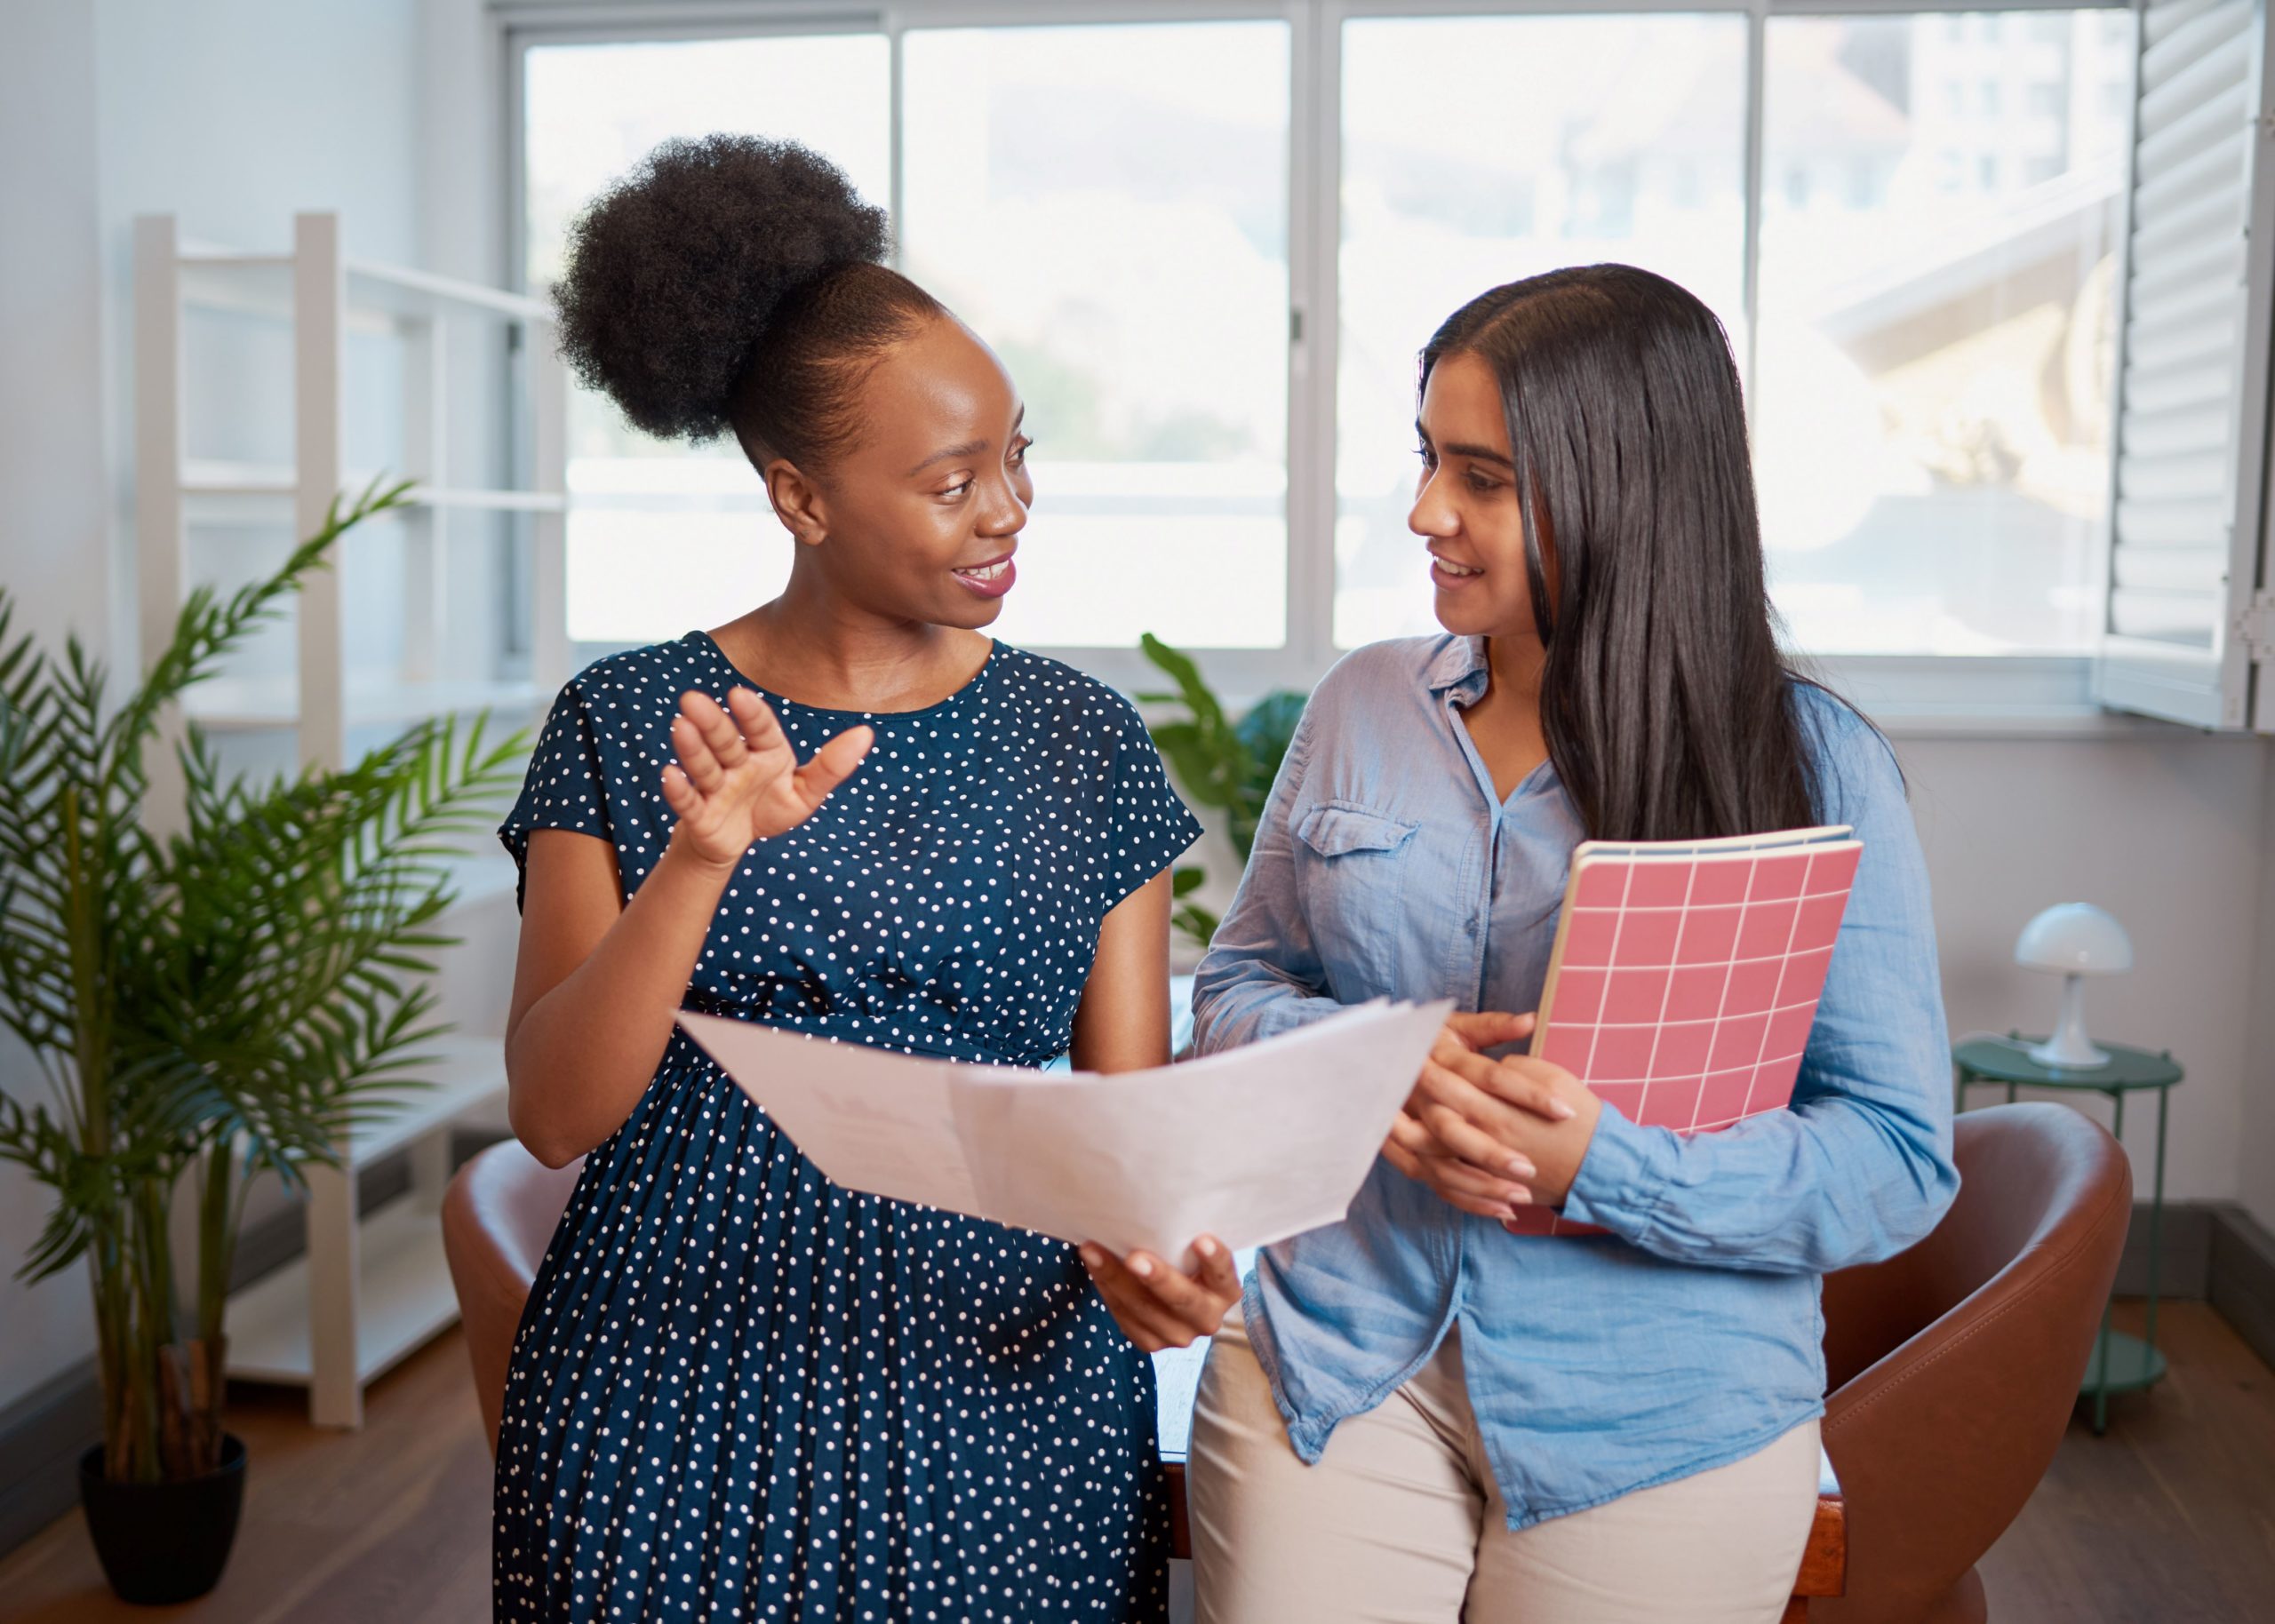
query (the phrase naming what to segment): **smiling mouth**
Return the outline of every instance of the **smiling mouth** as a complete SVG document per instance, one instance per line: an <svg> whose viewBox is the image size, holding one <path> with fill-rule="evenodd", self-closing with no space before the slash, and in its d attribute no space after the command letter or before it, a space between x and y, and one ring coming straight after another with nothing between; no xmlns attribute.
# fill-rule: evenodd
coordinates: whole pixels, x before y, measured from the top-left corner
<svg viewBox="0 0 2275 1624"><path fill-rule="evenodd" d="M986 564L951 569L954 577L969 590L983 597L1000 598L1010 592L1018 577L1011 555L1008 553Z"/></svg>
<svg viewBox="0 0 2275 1624"><path fill-rule="evenodd" d="M1486 572L1481 568L1458 564L1433 553L1432 557L1433 569L1451 578L1461 579L1477 577Z"/></svg>

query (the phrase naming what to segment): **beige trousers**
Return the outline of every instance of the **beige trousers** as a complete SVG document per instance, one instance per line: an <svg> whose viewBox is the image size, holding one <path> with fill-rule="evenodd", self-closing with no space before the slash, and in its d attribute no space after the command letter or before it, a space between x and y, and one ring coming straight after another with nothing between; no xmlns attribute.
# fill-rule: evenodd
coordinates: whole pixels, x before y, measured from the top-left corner
<svg viewBox="0 0 2275 1624"><path fill-rule="evenodd" d="M1306 1467L1295 1453L1235 1305L1216 1335L1198 1391L1187 1474L1197 1624L1776 1624L1792 1588L1814 1514L1819 1469L1818 1424L1812 1420L1741 1461L1511 1532L1468 1402L1457 1332L1424 1368L1375 1410L1341 1422L1317 1464Z"/></svg>

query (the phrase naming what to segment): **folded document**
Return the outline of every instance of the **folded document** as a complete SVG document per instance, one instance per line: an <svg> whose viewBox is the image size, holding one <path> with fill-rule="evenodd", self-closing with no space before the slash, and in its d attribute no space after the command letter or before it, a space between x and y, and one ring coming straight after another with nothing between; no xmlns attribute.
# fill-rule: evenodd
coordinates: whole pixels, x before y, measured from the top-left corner
<svg viewBox="0 0 2275 1624"><path fill-rule="evenodd" d="M1140 1247L1182 1264L1192 1240L1207 1232L1235 1248L1259 1246L1344 1218L1452 1006L1376 1000L1248 1047L1167 1067L1116 1074L1061 1073L915 1057L686 1011L678 1022L832 1182L852 1190L969 1214L1123 1253Z"/></svg>

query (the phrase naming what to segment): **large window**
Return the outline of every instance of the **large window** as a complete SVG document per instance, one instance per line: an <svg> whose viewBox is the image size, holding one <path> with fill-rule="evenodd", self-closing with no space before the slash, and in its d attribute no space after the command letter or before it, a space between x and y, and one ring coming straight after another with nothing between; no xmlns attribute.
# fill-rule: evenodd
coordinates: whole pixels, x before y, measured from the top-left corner
<svg viewBox="0 0 2275 1624"><path fill-rule="evenodd" d="M551 277L574 209L667 135L736 129L800 139L835 158L874 201L897 204L900 261L995 346L1030 404L1038 498L1002 635L1109 668L1142 631L1237 655L1257 674L1306 681L1336 648L1432 628L1422 548L1409 532L1416 352L1448 313L1488 286L1562 265L1624 259L1675 277L1720 314L1746 375L1772 589L1796 647L1817 654L2079 653L2098 635L2108 529L2115 272L2124 194L2135 23L2119 10L1792 15L1714 4L1631 15L1544 6L1183 4L1157 21L1141 5L910 4L889 23L818 0L782 33L754 6L746 37L585 43L531 35L521 52L523 267L532 286ZM724 618L773 591L788 562L757 480L726 447L706 456L646 442L588 397L572 414L571 635L588 646L645 640Z"/></svg>
<svg viewBox="0 0 2275 1624"><path fill-rule="evenodd" d="M892 171L890 52L883 36L871 33L533 47L523 71L523 274L531 288L547 287L559 270L568 227L590 199L665 139L723 131L795 137L833 158L868 198L888 198ZM571 639L582 645L619 645L663 640L722 621L779 592L791 561L787 538L771 518L762 485L730 438L700 448L657 442L630 426L603 395L573 387L569 415L568 612Z"/></svg>
<svg viewBox="0 0 2275 1624"><path fill-rule="evenodd" d="M2123 186L2133 19L2126 12L2037 12L1933 17L1772 18L1767 37L1759 338L1754 387L1758 482L1775 593L1796 642L1816 650L1968 654L2084 649L2098 633L2109 489L2114 273Z"/></svg>
<svg viewBox="0 0 2275 1624"><path fill-rule="evenodd" d="M1027 402L1037 487L1020 579L995 630L1020 644L1129 647L1145 631L1198 647L1278 648L1286 641L1289 28L1279 21L913 31L904 42L902 256L906 270L989 339Z"/></svg>
<svg viewBox="0 0 2275 1624"><path fill-rule="evenodd" d="M1353 20L1343 29L1339 384L1337 417L1335 637L1340 646L1435 630L1425 553L1405 522L1415 490L1416 354L1436 326L1470 298L1501 283L1567 266L1618 259L1678 280L1715 308L1735 336L1743 333L1746 21L1741 14Z"/></svg>

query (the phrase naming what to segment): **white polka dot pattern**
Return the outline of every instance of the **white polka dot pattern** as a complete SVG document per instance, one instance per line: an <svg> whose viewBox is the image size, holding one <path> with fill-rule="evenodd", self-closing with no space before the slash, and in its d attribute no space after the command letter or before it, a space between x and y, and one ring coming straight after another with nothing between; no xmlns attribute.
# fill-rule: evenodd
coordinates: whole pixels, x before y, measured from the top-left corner
<svg viewBox="0 0 2275 1624"><path fill-rule="evenodd" d="M1167 1544L1150 1362L1121 1337L1067 1246L1024 1231L837 1189L693 1046L676 1035L632 1117L591 1155L535 1283L514 1352L499 1450L493 1559L499 1620L1157 1620L1164 1616ZM1039 1066L1065 1050L1104 915L1198 835L1129 703L1066 665L999 644L980 673L949 699L919 712L859 716L770 698L801 759L856 720L878 729L865 765L804 826L753 848L722 900L685 1003L834 1039L968 1059ZM701 633L598 662L563 690L500 838L520 860L533 828L574 829L611 840L628 893L660 858L673 820L659 790L677 696L691 687L722 698L741 678Z"/></svg>

